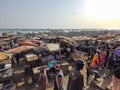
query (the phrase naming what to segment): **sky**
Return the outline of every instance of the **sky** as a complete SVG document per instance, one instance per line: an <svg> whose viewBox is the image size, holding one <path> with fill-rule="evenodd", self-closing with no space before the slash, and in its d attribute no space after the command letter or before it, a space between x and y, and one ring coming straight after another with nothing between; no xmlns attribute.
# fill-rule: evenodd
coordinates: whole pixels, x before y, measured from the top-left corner
<svg viewBox="0 0 120 90"><path fill-rule="evenodd" d="M120 0L0 0L0 28L23 28L34 29L32 28L41 29L41 28L48 29L46 28L55 29L84 29L89 28L93 29L95 28L102 29L119 29L120 27L120 10L119 12L120 4Z"/></svg>

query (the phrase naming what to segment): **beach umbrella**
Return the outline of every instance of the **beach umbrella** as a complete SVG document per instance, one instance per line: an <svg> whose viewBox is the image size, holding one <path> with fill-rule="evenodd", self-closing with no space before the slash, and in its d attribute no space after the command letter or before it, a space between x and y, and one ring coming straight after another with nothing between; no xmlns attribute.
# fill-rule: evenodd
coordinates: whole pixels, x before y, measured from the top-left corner
<svg viewBox="0 0 120 90"><path fill-rule="evenodd" d="M115 55L120 56L120 47L119 47L115 49Z"/></svg>
<svg viewBox="0 0 120 90"><path fill-rule="evenodd" d="M31 49L35 47L33 46L20 46L16 48L14 48L9 50L10 53L18 53L24 51L30 50Z"/></svg>
<svg viewBox="0 0 120 90"><path fill-rule="evenodd" d="M0 52L0 61L8 59L9 57L6 53L2 52Z"/></svg>

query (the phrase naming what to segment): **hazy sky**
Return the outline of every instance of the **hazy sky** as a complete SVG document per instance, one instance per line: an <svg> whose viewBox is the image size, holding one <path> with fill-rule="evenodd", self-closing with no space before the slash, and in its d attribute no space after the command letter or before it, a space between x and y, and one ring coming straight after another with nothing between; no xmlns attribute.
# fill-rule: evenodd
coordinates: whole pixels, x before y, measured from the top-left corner
<svg viewBox="0 0 120 90"><path fill-rule="evenodd" d="M68 29L73 28L77 29L82 28L120 28L120 0L0 0L0 28L70 28Z"/></svg>

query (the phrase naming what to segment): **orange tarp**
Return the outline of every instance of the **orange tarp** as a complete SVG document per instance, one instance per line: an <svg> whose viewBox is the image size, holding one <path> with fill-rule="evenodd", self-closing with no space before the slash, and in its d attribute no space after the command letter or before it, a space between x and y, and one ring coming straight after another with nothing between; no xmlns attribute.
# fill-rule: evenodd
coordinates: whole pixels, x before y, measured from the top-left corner
<svg viewBox="0 0 120 90"><path fill-rule="evenodd" d="M14 48L9 50L9 52L14 53L18 53L24 51L29 50L35 47L33 46L19 46L21 47Z"/></svg>
<svg viewBox="0 0 120 90"><path fill-rule="evenodd" d="M26 46L36 46L38 45L31 42L18 42L19 45Z"/></svg>

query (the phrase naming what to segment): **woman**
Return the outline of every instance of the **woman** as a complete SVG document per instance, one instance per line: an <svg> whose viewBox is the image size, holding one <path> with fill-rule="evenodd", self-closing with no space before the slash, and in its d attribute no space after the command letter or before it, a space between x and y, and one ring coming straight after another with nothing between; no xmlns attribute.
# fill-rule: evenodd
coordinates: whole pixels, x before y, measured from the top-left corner
<svg viewBox="0 0 120 90"><path fill-rule="evenodd" d="M47 77L45 73L44 67L40 67L40 73L38 81L38 85L36 87L38 88L35 90L46 90L47 84Z"/></svg>
<svg viewBox="0 0 120 90"><path fill-rule="evenodd" d="M60 65L55 65L55 67L54 67L56 72L55 75L54 89L55 90L66 90L66 85L64 76L63 72L60 67Z"/></svg>

